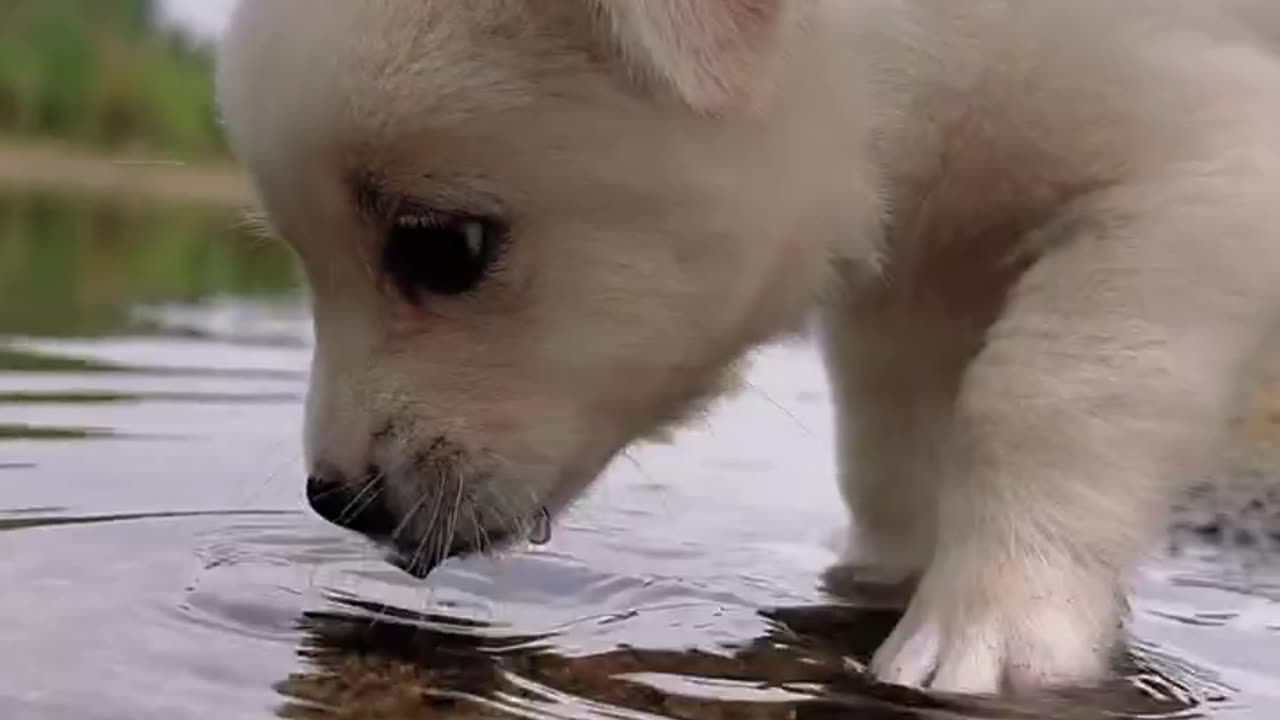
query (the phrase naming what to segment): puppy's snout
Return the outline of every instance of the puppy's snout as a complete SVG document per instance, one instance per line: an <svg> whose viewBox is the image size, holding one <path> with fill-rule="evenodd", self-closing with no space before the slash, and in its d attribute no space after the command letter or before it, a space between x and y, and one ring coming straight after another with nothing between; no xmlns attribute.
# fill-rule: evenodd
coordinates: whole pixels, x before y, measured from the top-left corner
<svg viewBox="0 0 1280 720"><path fill-rule="evenodd" d="M353 482L343 477L338 477L330 474L312 476L308 478L306 491L309 504L320 517L338 526L370 537L381 538L389 537L394 533L397 523L381 486L384 481L379 473L370 473L363 482Z"/></svg>
<svg viewBox="0 0 1280 720"><path fill-rule="evenodd" d="M469 468L461 451L445 452L446 442L436 441L431 452L420 453L414 463L396 463L401 470L391 474L378 467L370 467L362 477L350 476L323 462L307 480L306 493L309 504L320 517L337 526L365 536L388 551L387 560L412 575L423 579L446 559L488 552L523 537L539 544L548 541L550 529L550 512L535 505L511 510L511 499L503 500L490 473Z"/></svg>

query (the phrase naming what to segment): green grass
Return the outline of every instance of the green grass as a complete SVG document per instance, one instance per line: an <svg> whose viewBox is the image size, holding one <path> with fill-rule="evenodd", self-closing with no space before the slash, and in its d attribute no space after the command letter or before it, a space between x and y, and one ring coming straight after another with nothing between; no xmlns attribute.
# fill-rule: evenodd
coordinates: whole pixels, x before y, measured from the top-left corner
<svg viewBox="0 0 1280 720"><path fill-rule="evenodd" d="M143 149L161 152L175 159L191 160L226 156L216 117L210 53L206 48L154 25L151 0L5 0L0 3L0 135L57 139L102 149Z"/></svg>

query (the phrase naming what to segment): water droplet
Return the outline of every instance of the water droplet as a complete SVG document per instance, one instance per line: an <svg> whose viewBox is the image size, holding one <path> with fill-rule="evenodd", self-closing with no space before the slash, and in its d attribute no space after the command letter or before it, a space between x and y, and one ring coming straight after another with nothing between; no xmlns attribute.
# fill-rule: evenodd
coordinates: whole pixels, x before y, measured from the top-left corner
<svg viewBox="0 0 1280 720"><path fill-rule="evenodd" d="M540 546L548 544L552 538L552 522L550 513L544 506L535 517L530 532L529 539L532 544Z"/></svg>

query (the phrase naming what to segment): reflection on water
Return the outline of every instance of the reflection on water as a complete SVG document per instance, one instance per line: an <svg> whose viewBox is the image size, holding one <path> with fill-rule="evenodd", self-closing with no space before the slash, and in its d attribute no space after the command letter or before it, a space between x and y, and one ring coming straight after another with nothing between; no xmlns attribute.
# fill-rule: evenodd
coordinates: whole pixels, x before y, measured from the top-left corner
<svg viewBox="0 0 1280 720"><path fill-rule="evenodd" d="M896 613L819 604L768 609L759 613L762 633L714 652L699 649L623 647L582 657L556 652L557 635L495 634L493 627L459 622L453 618L397 611L338 595L330 600L339 610L308 612L299 623L306 636L301 654L310 661L308 671L292 674L279 688L292 699L280 714L286 717L322 719L345 717L424 717L443 710L462 711L469 716L578 716L639 717L864 718L870 720L957 716L1074 718L1110 716L1179 717L1195 706L1197 698L1220 699L1222 690L1178 684L1169 662L1154 655L1136 655L1124 669L1126 678L1087 697L1060 697L1020 707L994 701L932 697L867 681L854 657L868 657L897 620Z"/></svg>
<svg viewBox="0 0 1280 720"><path fill-rule="evenodd" d="M91 200L76 201L46 196L16 196L0 194L0 327L7 333L48 336L98 336L126 330L136 332L143 329L134 314L138 305L191 303L218 297L276 297L297 287L290 256L281 246L255 239L240 219L223 211L186 207L119 206Z"/></svg>
<svg viewBox="0 0 1280 720"><path fill-rule="evenodd" d="M560 525L549 545L448 564L423 585L384 563L364 541L325 525L304 508L298 438L310 333L289 252L249 235L234 215L192 208L105 205L54 198L0 196L0 586L0 717L44 719L553 717L574 718L1236 718L1262 720L1280 716L1280 571L1265 543L1225 548L1219 512L1180 535L1173 555L1152 564L1141 580L1135 619L1138 642L1118 663L1120 678L1105 689L1018 705L924 696L867 682L862 665L896 619L892 612L834 601L818 581L831 556L823 542L843 522L832 478L830 422L817 359L806 346L770 348L756 362L751 392L725 402L708 426L679 432L673 443L635 448ZM1238 466L1263 476L1268 465L1253 454Z"/></svg>
<svg viewBox="0 0 1280 720"><path fill-rule="evenodd" d="M19 440L37 441L42 440L50 441L55 440L85 440L110 436L109 432L85 428L53 427L38 427L14 424L0 424L0 442L6 441Z"/></svg>

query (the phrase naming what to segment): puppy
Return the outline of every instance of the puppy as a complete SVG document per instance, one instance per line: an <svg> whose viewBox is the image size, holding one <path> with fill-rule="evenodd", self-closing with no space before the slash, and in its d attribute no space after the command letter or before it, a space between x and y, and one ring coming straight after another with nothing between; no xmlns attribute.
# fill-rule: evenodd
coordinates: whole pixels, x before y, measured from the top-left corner
<svg viewBox="0 0 1280 720"><path fill-rule="evenodd" d="M273 228L296 248L313 288L317 342L306 432L311 504L325 517L394 546L404 568L423 575L439 560L516 541L569 505L628 442L679 420L721 390L744 352L819 319L839 412L841 485L854 518L843 574L919 581L905 616L871 661L874 675L889 682L971 694L1026 691L1102 680L1123 623L1125 580L1160 527L1172 492L1211 463L1237 381L1271 325L1280 289L1280 14L1274 0L561 0L274 0L241 4L221 49L219 91L230 138L251 173Z"/></svg>

